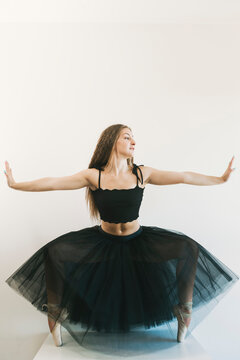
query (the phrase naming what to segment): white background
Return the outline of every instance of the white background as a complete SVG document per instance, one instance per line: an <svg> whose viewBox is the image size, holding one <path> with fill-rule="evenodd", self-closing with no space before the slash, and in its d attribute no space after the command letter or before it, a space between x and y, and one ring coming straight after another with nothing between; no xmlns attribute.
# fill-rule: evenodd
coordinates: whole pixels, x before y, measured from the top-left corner
<svg viewBox="0 0 240 360"><path fill-rule="evenodd" d="M240 249L239 237L240 129L240 53L239 46L240 24L240 4L236 1L99 1L0 1L0 161L1 171L0 184L1 246L0 251L1 331L4 344L12 340L15 333L23 328L26 333L21 340L22 351L27 351L29 338L35 331L38 348L48 330L47 320L28 303L17 295L4 283L5 279L42 246L63 233L94 225L90 220L85 200L85 189L69 191L33 192L16 191L8 187L4 173L4 160L8 161L16 181L27 181L48 176L66 176L87 168L101 132L109 125L121 123L131 127L136 141L134 162L162 170L189 171L218 176L224 173L232 156L236 155L232 166L236 168L227 183L215 186L196 186L183 184L164 186L146 185L138 223L182 231L199 242L234 271L240 275L239 253ZM219 323L210 322L211 332L219 329ZM235 296L234 291L227 296ZM37 337L42 330L42 338Z"/></svg>

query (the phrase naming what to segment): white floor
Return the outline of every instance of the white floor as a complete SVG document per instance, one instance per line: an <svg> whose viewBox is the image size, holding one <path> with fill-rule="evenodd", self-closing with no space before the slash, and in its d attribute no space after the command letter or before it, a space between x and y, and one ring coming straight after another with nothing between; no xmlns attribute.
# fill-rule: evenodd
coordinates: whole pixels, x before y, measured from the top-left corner
<svg viewBox="0 0 240 360"><path fill-rule="evenodd" d="M175 338L169 339L164 336L164 330L148 330L144 332L132 332L127 335L118 335L118 339L117 343L112 340L111 336L107 335L96 336L93 332L88 339L84 341L86 343L81 346L77 344L65 329L62 332L63 346L59 347L53 346L51 335L49 335L34 358L34 360L46 360L50 358L53 360L66 359L72 360L79 359L117 359L145 359L150 360L155 359L159 359L163 360L167 359L202 360L210 360L210 358L202 347L191 334L187 338L184 343L177 343Z"/></svg>

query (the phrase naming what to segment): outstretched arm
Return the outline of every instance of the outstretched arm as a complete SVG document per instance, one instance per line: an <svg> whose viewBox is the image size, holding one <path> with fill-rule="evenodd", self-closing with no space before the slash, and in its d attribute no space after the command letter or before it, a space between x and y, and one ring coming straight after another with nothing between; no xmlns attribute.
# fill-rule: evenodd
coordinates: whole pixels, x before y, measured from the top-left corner
<svg viewBox="0 0 240 360"><path fill-rule="evenodd" d="M236 170L231 168L234 157L233 156L226 170L223 175L219 177L215 176L211 176L193 172L186 171L182 172L178 172L170 171L159 170L149 167L144 167L147 174L147 181L149 184L160 185L166 185L182 183L186 184L197 185L215 185L223 183L227 181L231 173L231 172Z"/></svg>
<svg viewBox="0 0 240 360"><path fill-rule="evenodd" d="M8 186L16 190L29 191L39 192L41 191L64 190L68 190L79 189L90 185L89 180L89 171L92 169L85 169L75 174L69 176L59 177L46 177L30 181L24 182L17 182L13 179L11 167L10 169L9 165L7 161L5 162L6 168L5 174L7 178Z"/></svg>

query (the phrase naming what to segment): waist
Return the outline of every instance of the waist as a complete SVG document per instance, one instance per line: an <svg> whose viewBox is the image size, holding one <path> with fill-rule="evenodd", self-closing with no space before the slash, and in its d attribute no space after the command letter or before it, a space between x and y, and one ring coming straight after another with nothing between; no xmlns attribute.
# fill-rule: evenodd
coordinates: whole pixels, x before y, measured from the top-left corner
<svg viewBox="0 0 240 360"><path fill-rule="evenodd" d="M126 241L136 237L142 233L143 229L141 225L140 226L138 230L130 234L126 235L117 235L111 234L107 232L102 229L101 225L99 225L98 228L99 231L107 237L113 239L117 240Z"/></svg>

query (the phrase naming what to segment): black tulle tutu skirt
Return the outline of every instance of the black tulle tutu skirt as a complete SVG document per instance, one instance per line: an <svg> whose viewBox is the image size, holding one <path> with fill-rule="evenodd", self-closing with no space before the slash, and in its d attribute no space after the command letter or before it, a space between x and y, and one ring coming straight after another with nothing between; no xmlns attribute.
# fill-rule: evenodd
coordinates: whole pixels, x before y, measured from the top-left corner
<svg viewBox="0 0 240 360"><path fill-rule="evenodd" d="M84 337L91 331L110 333L125 333L135 329L148 329L166 324L172 335L172 325L177 322L173 314L173 305L193 299L192 318L188 333L195 328L229 290L239 277L217 258L192 238L181 232L153 226L142 226L133 234L124 236L112 235L103 231L100 225L96 225L67 233L60 236L43 246L28 259L5 281L11 287L30 302L38 310L60 323L80 345Z"/></svg>

